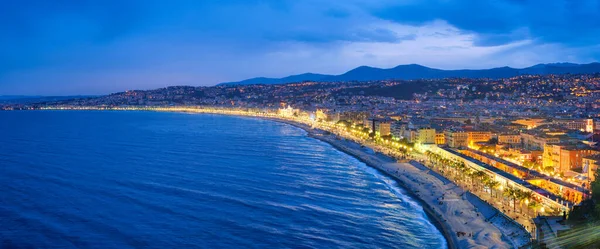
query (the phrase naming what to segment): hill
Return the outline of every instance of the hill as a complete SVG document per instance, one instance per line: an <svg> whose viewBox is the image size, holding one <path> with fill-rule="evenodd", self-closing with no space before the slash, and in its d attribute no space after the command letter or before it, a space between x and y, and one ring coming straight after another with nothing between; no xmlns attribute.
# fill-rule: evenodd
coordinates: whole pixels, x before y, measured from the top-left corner
<svg viewBox="0 0 600 249"><path fill-rule="evenodd" d="M307 81L321 81L325 82L348 81L359 81L382 80L394 79L403 80L426 79L455 78L503 78L512 77L520 75L544 74L575 74L596 73L600 72L600 63L595 62L587 64L562 63L540 64L525 68L520 69L508 67L502 67L496 68L475 70L471 69L453 70L446 70L431 68L416 64L400 65L393 68L385 69L366 66L358 67L340 75L329 75L308 73L304 74L294 75L282 78L267 78L261 77L235 82L225 82L218 85L239 85L262 84L280 84Z"/></svg>
<svg viewBox="0 0 600 249"><path fill-rule="evenodd" d="M321 81L327 78L332 76L330 75L318 74L308 73L303 74L295 75L280 78L269 78L261 77L253 78L237 82L228 82L217 84L220 85L241 85L262 84L279 84L296 82L309 81Z"/></svg>

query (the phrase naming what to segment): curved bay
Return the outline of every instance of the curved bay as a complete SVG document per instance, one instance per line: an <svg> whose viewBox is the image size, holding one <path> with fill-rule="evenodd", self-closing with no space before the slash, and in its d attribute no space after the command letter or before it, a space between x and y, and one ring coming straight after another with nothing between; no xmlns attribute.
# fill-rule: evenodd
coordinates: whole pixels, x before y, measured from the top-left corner
<svg viewBox="0 0 600 249"><path fill-rule="evenodd" d="M213 115L192 115L175 113L125 112L30 111L26 112L0 112L0 183L4 187L0 195L0 246L16 247L115 248L163 248L167 247L206 248L446 248L446 243L440 233L430 222L419 205L413 200L392 180L354 158L338 151L327 144L306 136L306 132L293 126L259 119Z"/></svg>

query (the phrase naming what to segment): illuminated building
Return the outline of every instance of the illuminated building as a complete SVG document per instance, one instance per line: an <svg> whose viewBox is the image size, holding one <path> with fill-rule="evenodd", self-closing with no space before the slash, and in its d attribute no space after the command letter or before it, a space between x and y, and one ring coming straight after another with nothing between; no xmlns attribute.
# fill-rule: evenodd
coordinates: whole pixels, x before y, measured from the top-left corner
<svg viewBox="0 0 600 249"><path fill-rule="evenodd" d="M469 131L467 132L468 136L468 144L471 144L469 145L479 142L486 142L490 140L492 135L490 131Z"/></svg>
<svg viewBox="0 0 600 249"><path fill-rule="evenodd" d="M435 144L440 145L445 145L446 143L445 134L443 133L437 133L436 131L435 138Z"/></svg>
<svg viewBox="0 0 600 249"><path fill-rule="evenodd" d="M423 144L435 144L436 142L436 130L431 128L422 128L417 130L417 142Z"/></svg>
<svg viewBox="0 0 600 249"><path fill-rule="evenodd" d="M468 146L468 133L462 130L447 130L445 134L447 145L453 148L466 147Z"/></svg>
<svg viewBox="0 0 600 249"><path fill-rule="evenodd" d="M545 120L543 119L518 119L520 120L513 121L513 123L523 125L527 127L527 129L531 129L535 128L540 125L544 123Z"/></svg>
<svg viewBox="0 0 600 249"><path fill-rule="evenodd" d="M600 164L600 155L596 154L597 155L588 155L583 157L582 161L583 169L583 173L587 173L588 179L589 177L590 182L595 180L595 174L598 169L598 167Z"/></svg>
<svg viewBox="0 0 600 249"><path fill-rule="evenodd" d="M521 143L521 136L518 134L501 134L499 135L498 136L498 142L502 144L516 145L520 145Z"/></svg>
<svg viewBox="0 0 600 249"><path fill-rule="evenodd" d="M380 121L378 127L378 129L380 136L387 136L391 135L391 122L387 121Z"/></svg>

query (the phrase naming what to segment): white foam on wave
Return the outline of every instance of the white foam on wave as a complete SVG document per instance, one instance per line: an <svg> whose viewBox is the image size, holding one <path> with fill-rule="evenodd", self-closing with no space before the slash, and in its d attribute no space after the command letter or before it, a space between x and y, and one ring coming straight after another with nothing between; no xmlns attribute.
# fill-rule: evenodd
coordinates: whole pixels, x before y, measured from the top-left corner
<svg viewBox="0 0 600 249"><path fill-rule="evenodd" d="M439 235L438 237L441 245L443 245L442 249L447 249L447 242L441 232L430 220L427 216L423 208L419 203L409 196L405 189L399 186L397 181L386 175L382 173L378 170L365 164L356 159L357 161L358 168L372 175L379 180L384 183L387 188L403 203L407 204L405 206L417 211L418 209L419 220L428 225L434 231L438 231Z"/></svg>

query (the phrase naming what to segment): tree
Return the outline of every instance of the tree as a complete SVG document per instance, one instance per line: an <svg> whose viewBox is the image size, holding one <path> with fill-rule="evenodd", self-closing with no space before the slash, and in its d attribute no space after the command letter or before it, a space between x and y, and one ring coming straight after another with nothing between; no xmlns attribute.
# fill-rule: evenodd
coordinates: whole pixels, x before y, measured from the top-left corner
<svg viewBox="0 0 600 249"><path fill-rule="evenodd" d="M592 182L590 186L592 191L592 198L596 203L600 203L600 170L596 170L595 175L594 173L595 179L596 180Z"/></svg>
<svg viewBox="0 0 600 249"><path fill-rule="evenodd" d="M535 163L531 161L525 161L523 164L523 166L528 168L531 169L535 166Z"/></svg>
<svg viewBox="0 0 600 249"><path fill-rule="evenodd" d="M590 199L586 199L572 209L568 217L568 222L574 227L571 231L570 240L572 243L568 248L600 248L600 236L590 236L590 234L598 234L600 223L600 171L595 171L595 181L591 182L590 187L592 191L592 195Z"/></svg>
<svg viewBox="0 0 600 249"><path fill-rule="evenodd" d="M519 190L515 188L511 187L507 187L502 194L511 200L513 201L513 212L516 212L516 203L517 197L519 193Z"/></svg>
<svg viewBox="0 0 600 249"><path fill-rule="evenodd" d="M538 202L534 200L533 200L529 202L528 206L530 209L531 210L537 211L537 209L541 207L541 204Z"/></svg>
<svg viewBox="0 0 600 249"><path fill-rule="evenodd" d="M463 181L465 178L465 174L467 170L465 163L461 161L457 163L457 170L459 173L459 177L460 181Z"/></svg>
<svg viewBox="0 0 600 249"><path fill-rule="evenodd" d="M469 185L471 186L473 185L473 181L475 176L474 177L475 172L472 169L468 169L465 171L465 175L468 179L469 177Z"/></svg>
<svg viewBox="0 0 600 249"><path fill-rule="evenodd" d="M484 175L485 177L486 175L486 173L482 171L478 171L474 173L474 177L478 180L479 183L482 183ZM482 184L477 184L478 186L482 186Z"/></svg>
<svg viewBox="0 0 600 249"><path fill-rule="evenodd" d="M530 200L533 196L533 193L530 191L520 191L519 196L518 196L520 201L521 213L523 212L522 209L522 202L526 200Z"/></svg>
<svg viewBox="0 0 600 249"><path fill-rule="evenodd" d="M554 167L550 166L546 166L545 168L544 166L544 170L545 172L551 174L549 173L554 173L555 170Z"/></svg>
<svg viewBox="0 0 600 249"><path fill-rule="evenodd" d="M338 125L346 127L350 127L351 125L352 124L348 121L344 120L338 120L340 121L336 122L336 125Z"/></svg>
<svg viewBox="0 0 600 249"><path fill-rule="evenodd" d="M488 183L488 187L490 188L490 196L494 195L493 194L493 189L495 189L499 187L500 186L500 182L494 180L490 180Z"/></svg>

